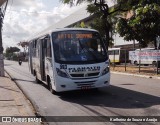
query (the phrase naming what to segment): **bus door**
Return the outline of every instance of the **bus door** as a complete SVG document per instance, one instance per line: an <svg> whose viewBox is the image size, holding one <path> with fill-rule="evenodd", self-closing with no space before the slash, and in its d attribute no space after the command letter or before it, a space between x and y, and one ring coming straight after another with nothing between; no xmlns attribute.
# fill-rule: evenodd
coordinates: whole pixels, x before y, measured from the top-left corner
<svg viewBox="0 0 160 125"><path fill-rule="evenodd" d="M46 48L45 41L46 40L42 39L40 41L40 68L41 80L45 81L46 80L45 73L45 56Z"/></svg>
<svg viewBox="0 0 160 125"><path fill-rule="evenodd" d="M33 64L32 60L33 56L33 48L34 48L33 44L34 46L33 41L31 41L29 45L29 62L28 60L30 70L33 75Z"/></svg>

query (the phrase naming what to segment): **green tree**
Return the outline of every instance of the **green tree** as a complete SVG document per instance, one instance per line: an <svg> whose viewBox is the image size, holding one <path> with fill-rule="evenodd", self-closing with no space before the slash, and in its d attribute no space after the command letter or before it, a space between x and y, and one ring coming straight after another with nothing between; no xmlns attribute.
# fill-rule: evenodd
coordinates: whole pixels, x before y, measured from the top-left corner
<svg viewBox="0 0 160 125"><path fill-rule="evenodd" d="M103 14L100 10L99 7L95 6L94 4L90 4L89 6L88 4L87 11L95 16L94 17L94 18L91 25L91 28L98 30L102 36L102 37L106 37L106 30L104 24L105 26L104 22L105 23L102 18L103 18ZM108 31L107 30L109 37L108 35L109 45L111 47L113 46L113 42L114 42L113 36L115 33L115 25L117 18L118 17L114 16L116 14L112 14L108 16L107 20L107 25ZM114 9L110 8L110 11Z"/></svg>
<svg viewBox="0 0 160 125"><path fill-rule="evenodd" d="M6 49L6 53L10 53L19 52L21 50L17 47L9 47L7 48Z"/></svg>
<svg viewBox="0 0 160 125"><path fill-rule="evenodd" d="M155 48L157 48L156 41L156 37L160 36L160 1L156 0L142 0L138 3L140 4L135 5L131 8L133 15L129 18L128 19L124 18L120 18L117 23L116 27L117 31L120 35L120 36L124 37L124 39L128 41L131 40L138 40L142 47L148 46L146 45L151 42L154 44Z"/></svg>
<svg viewBox="0 0 160 125"><path fill-rule="evenodd" d="M21 46L24 50L24 58L26 55L27 51L29 44L30 43L26 41L22 41L18 43L18 46Z"/></svg>
<svg viewBox="0 0 160 125"><path fill-rule="evenodd" d="M10 59L13 57L16 58L15 56L15 52L19 52L21 50L17 47L7 47L6 49L5 56Z"/></svg>
<svg viewBox="0 0 160 125"><path fill-rule="evenodd" d="M110 8L109 7L107 3L105 3L105 0L60 0L64 3L70 4L72 7L75 4L80 4L85 1L86 3L86 1L90 3L88 6L87 10L92 14L94 14L95 19L93 25L92 23L93 28L94 28L100 31L102 35L104 35L106 39L106 45L108 48L109 42L113 40L111 34L113 35L114 31L114 25L113 25L116 20L114 18L122 12L130 10L132 6L138 4L138 1L140 0L117 0L117 4ZM109 2L110 2L110 0L106 1Z"/></svg>

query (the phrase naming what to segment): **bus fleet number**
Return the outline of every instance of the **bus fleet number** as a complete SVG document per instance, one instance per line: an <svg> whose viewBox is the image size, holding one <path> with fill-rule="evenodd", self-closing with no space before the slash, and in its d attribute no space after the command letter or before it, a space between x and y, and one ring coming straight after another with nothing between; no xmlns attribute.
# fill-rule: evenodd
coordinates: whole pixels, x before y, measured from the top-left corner
<svg viewBox="0 0 160 125"><path fill-rule="evenodd" d="M67 65L65 64L61 64L60 67L60 69L67 69Z"/></svg>

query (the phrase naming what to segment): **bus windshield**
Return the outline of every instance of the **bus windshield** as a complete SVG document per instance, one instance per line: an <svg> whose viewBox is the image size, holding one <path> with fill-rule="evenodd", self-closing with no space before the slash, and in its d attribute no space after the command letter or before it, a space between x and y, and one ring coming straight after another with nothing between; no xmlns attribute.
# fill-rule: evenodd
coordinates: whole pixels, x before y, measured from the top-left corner
<svg viewBox="0 0 160 125"><path fill-rule="evenodd" d="M59 31L61 32L52 33L52 36L55 61L58 63L63 63L70 64L68 63L74 64L81 63L85 64L86 63L98 63L106 61L108 58L106 51L105 46L103 42L100 37L99 33L98 32L90 31Z"/></svg>

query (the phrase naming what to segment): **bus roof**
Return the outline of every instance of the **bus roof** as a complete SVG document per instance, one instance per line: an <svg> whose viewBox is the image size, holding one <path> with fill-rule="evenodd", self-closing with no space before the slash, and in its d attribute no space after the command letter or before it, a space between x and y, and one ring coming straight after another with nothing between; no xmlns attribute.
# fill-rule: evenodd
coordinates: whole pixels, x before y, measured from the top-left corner
<svg viewBox="0 0 160 125"><path fill-rule="evenodd" d="M155 50L155 48L141 48L142 51L143 50ZM140 50L141 49L136 49L135 51Z"/></svg>
<svg viewBox="0 0 160 125"><path fill-rule="evenodd" d="M110 48L107 50L120 50L122 48Z"/></svg>
<svg viewBox="0 0 160 125"><path fill-rule="evenodd" d="M93 31L97 32L97 30L86 28L59 28L55 29L47 29L39 33L34 34L33 36L28 39L28 41L33 40L31 39L35 39L44 35L51 34L49 33L55 32L64 31L68 31L69 30L70 31L77 30L81 31L79 30L89 31Z"/></svg>

